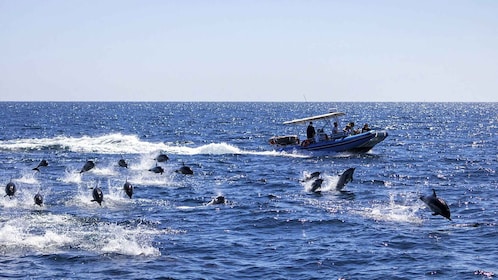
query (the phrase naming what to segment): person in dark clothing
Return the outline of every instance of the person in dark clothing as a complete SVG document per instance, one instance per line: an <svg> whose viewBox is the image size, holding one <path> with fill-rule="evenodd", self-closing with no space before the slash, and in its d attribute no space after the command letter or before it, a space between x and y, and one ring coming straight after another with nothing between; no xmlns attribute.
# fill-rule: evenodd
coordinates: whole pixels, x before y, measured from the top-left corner
<svg viewBox="0 0 498 280"><path fill-rule="evenodd" d="M313 143L314 141L314 139L316 132L312 122L311 121L307 128L307 136L308 140L312 141Z"/></svg>

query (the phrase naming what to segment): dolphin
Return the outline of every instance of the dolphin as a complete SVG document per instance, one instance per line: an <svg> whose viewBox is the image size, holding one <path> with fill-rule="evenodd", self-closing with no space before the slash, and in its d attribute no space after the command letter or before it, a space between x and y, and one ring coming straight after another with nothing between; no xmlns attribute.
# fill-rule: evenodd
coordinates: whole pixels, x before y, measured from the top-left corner
<svg viewBox="0 0 498 280"><path fill-rule="evenodd" d="M95 189L94 187L92 194L93 198L92 202L95 201L101 206L101 204L103 200L103 194L102 190L98 187L96 187Z"/></svg>
<svg viewBox="0 0 498 280"><path fill-rule="evenodd" d="M47 160L43 159L44 160L41 160L39 164L35 167L36 168L31 169L39 172L41 170L38 168L43 167L49 166L48 165L48 164Z"/></svg>
<svg viewBox="0 0 498 280"><path fill-rule="evenodd" d="M341 174L339 179L336 185L336 190L340 190L339 191L343 189L345 185L353 180L353 174L355 170L355 168L349 168Z"/></svg>
<svg viewBox="0 0 498 280"><path fill-rule="evenodd" d="M312 184L312 186L311 191L313 192L317 192L317 193L321 191L317 191L321 186L324 180L321 178L319 178L315 180Z"/></svg>
<svg viewBox="0 0 498 280"><path fill-rule="evenodd" d="M131 200L133 193L133 187L126 179L126 181L123 186L123 188L125 192L129 197Z"/></svg>
<svg viewBox="0 0 498 280"><path fill-rule="evenodd" d="M315 178L318 178L320 176L321 172L317 171L315 172L314 172L305 177L305 179L300 182L305 182Z"/></svg>
<svg viewBox="0 0 498 280"><path fill-rule="evenodd" d="M120 159L118 162L118 165L121 167L127 168L128 166L128 165L124 159Z"/></svg>
<svg viewBox="0 0 498 280"><path fill-rule="evenodd" d="M157 166L156 164L156 166L148 170L149 171L156 173L164 174L162 173L164 173L164 169L160 166Z"/></svg>
<svg viewBox="0 0 498 280"><path fill-rule="evenodd" d="M88 171L95 167L95 165L93 161L89 160L84 164L84 165L80 172L81 173Z"/></svg>
<svg viewBox="0 0 498 280"><path fill-rule="evenodd" d="M38 193L34 196L34 200L35 204L40 206L41 207L43 203L43 196L39 193Z"/></svg>
<svg viewBox="0 0 498 280"><path fill-rule="evenodd" d="M174 171L177 173L188 175L193 175L193 170L188 166L186 166L183 162L183 166L179 169Z"/></svg>
<svg viewBox="0 0 498 280"><path fill-rule="evenodd" d="M3 197L8 196L10 197L8 198L12 198L14 195L16 191L16 185L11 181L6 185L5 189L6 195Z"/></svg>
<svg viewBox="0 0 498 280"><path fill-rule="evenodd" d="M437 197L435 189L432 189L433 193L432 195L424 196L420 196L420 198L433 212L432 216L433 215L440 215L446 218L451 221L450 214L450 210L446 202L441 198Z"/></svg>
<svg viewBox="0 0 498 280"><path fill-rule="evenodd" d="M208 205L225 204L226 200L225 202L225 197L221 195L220 195L216 197L211 200L208 204Z"/></svg>
<svg viewBox="0 0 498 280"><path fill-rule="evenodd" d="M154 159L158 162L165 162L170 159L169 158L166 154L160 154Z"/></svg>

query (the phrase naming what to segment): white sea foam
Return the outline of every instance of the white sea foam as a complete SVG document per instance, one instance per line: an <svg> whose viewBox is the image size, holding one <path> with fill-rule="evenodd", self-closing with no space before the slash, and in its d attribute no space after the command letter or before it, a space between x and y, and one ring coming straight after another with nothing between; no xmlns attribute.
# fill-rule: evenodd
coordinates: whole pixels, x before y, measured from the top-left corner
<svg viewBox="0 0 498 280"><path fill-rule="evenodd" d="M422 220L417 214L418 209L419 211L420 206L416 205L412 205L400 202L395 201L395 195L390 193L390 199L388 203L376 203L362 209L353 211L354 212L362 216L379 221L395 222L404 223L410 223L421 224Z"/></svg>
<svg viewBox="0 0 498 280"><path fill-rule="evenodd" d="M139 225L134 227L128 227L111 223L96 221L91 222L77 219L69 215L39 214L27 215L0 222L0 243L1 247L10 251L23 251L27 250L45 253L56 253L63 250L68 246L79 248L92 252L101 253L112 253L128 255L160 256L159 250L153 246L151 241L153 236L164 232L156 229Z"/></svg>
<svg viewBox="0 0 498 280"><path fill-rule="evenodd" d="M323 180L321 187L317 190L324 192L336 191L336 187L337 183L338 182L340 177L336 175L330 175L325 173L321 173L320 176ZM312 189L312 185L315 180L316 179L312 179L310 180L305 180L301 181L301 185L304 187L305 191L310 192ZM303 173L303 178L307 178L312 174L306 171L304 172Z"/></svg>
<svg viewBox="0 0 498 280"><path fill-rule="evenodd" d="M91 137L89 136L75 137L59 136L51 138L35 138L0 141L0 149L11 150L39 150L45 148L59 147L62 149L78 153L118 154L156 154L161 151L169 154L188 155L194 155L205 154L210 155L233 154L245 154L269 156L302 157L307 157L309 156L291 152L269 151L254 151L244 150L232 145L225 143L212 143L195 147L185 145L181 146L176 144L160 142L149 142L141 140L137 135L126 135L119 133L113 133L100 136Z"/></svg>
<svg viewBox="0 0 498 280"><path fill-rule="evenodd" d="M83 153L116 154L138 154L146 152L151 152L164 149L168 146L163 143L153 143L142 141L135 135L124 135L120 133L113 133L100 136L92 137L87 136L79 137L73 137L59 136L51 138L40 138L20 139L0 141L0 149L13 150L18 150L31 149L35 150L45 148L57 147L74 152Z"/></svg>
<svg viewBox="0 0 498 280"><path fill-rule="evenodd" d="M39 182L36 176L35 172L30 171L28 172L23 172L22 177L14 180L17 182L34 185L35 184L39 184Z"/></svg>

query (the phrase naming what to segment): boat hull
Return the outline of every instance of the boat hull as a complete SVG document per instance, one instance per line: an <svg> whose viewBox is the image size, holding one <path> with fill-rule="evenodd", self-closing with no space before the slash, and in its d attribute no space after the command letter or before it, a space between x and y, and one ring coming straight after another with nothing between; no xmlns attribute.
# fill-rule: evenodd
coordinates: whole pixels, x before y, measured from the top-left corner
<svg viewBox="0 0 498 280"><path fill-rule="evenodd" d="M274 144L275 148L280 151L293 151L326 152L343 152L347 151L356 152L367 152L373 148L377 144L383 141L388 135L386 131L370 131L350 136L310 143L306 140L298 144L297 143L285 145Z"/></svg>

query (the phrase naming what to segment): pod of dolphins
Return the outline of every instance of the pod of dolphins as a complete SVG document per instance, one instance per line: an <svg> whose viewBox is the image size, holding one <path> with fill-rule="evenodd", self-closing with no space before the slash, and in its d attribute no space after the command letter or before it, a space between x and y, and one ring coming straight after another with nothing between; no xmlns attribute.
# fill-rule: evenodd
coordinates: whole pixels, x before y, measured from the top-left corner
<svg viewBox="0 0 498 280"><path fill-rule="evenodd" d="M446 201L436 195L435 189L432 189L433 192L432 195L423 195L419 197L429 208L433 213L432 215L440 215L445 218L451 221L451 215L449 207L446 202ZM340 191L350 182L353 181L353 175L356 168L349 168L340 175L335 187L335 190ZM325 179L320 177L321 173L317 171L312 173L305 178L302 182L313 180L311 187L311 191L315 193L320 193L322 185Z"/></svg>
<svg viewBox="0 0 498 280"><path fill-rule="evenodd" d="M160 154L153 159L157 162L156 163L155 167L148 170L154 173L163 174L165 170L157 164L159 162L165 162L170 159L166 154ZM92 193L92 202L96 202L100 205L102 205L103 199L103 191L98 187L94 187ZM5 187L5 191L6 195L4 197L8 196L11 200L14 197L17 189L15 184L11 179ZM182 165L179 169L175 170L176 173L187 175L193 175L194 173L191 167L185 165L183 162ZM126 180L123 186L123 189L126 195L131 199L133 195L134 189L132 184ZM89 171L95 167L95 162L91 160L87 160L79 172L81 174L85 172ZM35 171L40 172L40 168L48 166L48 161L43 158L37 166L31 169ZM41 206L43 205L43 196L38 192L34 197L34 201L36 205ZM128 164L122 157L118 162L119 167L128 168ZM221 204L219 203L213 203L216 204Z"/></svg>
<svg viewBox="0 0 498 280"><path fill-rule="evenodd" d="M419 197L429 208L433 213L433 215L439 215L451 221L451 215L449 207L445 200L437 196L435 189L431 189L433 194ZM320 193L323 183L326 180L320 176L322 172L313 172L301 182L307 182L313 180L311 184L311 191L314 193ZM347 168L339 177L335 186L335 190L340 191L350 182L353 181L353 175L356 168ZM156 161L156 165L147 171L159 174L164 174L164 169L157 163L169 161L169 157L165 154L160 154L153 159ZM92 202L96 202L100 205L102 205L103 199L103 192L99 187L95 187L92 192ZM5 187L5 197L13 198L16 192L16 186L11 179ZM130 184L126 178L123 189L127 196L131 199L133 195L134 189L131 183ZM182 166L174 172L186 175L193 175L193 170L182 162ZM89 159L80 170L79 174L89 171L95 167L95 163ZM226 202L224 197L220 195L212 199L207 205L221 204L225 204ZM35 204L41 206L43 205L43 196L38 192L34 197ZM33 170L40 172L40 168L49 166L47 160L43 159ZM128 164L123 158L118 161L118 165L124 168L128 168Z"/></svg>

